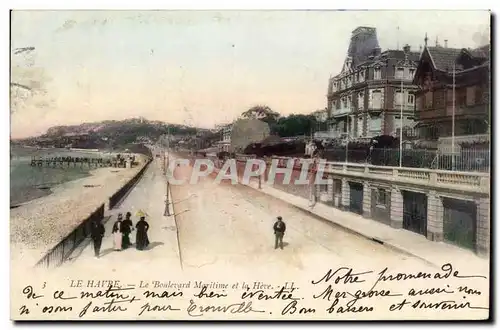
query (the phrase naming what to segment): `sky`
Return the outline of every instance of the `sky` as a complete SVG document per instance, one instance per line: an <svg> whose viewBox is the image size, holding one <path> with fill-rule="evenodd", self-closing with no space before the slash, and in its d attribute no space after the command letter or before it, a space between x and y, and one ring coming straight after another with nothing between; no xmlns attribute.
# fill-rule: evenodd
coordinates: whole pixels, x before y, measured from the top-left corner
<svg viewBox="0 0 500 330"><path fill-rule="evenodd" d="M401 48L406 43L418 52L426 33L432 46L437 37L442 45L447 38L449 47L475 47L489 43L489 13L485 11L185 11L13 11L11 19L11 47L36 47L29 59L22 55L12 55L12 82L32 80L40 84L45 93L28 102L11 114L11 138L17 138L42 134L51 126L136 117L209 128L216 124L229 122L254 105L263 104L284 115L295 113L308 113L325 108L328 78L341 70L346 54L352 30L359 26L376 27L381 50Z"/></svg>

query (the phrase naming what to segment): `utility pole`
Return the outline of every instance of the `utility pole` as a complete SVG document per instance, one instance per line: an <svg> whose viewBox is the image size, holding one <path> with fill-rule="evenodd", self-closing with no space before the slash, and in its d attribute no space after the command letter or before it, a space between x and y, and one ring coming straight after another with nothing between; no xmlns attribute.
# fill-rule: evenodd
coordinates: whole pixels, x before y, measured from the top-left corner
<svg viewBox="0 0 500 330"><path fill-rule="evenodd" d="M401 101L400 110L400 132L399 136L400 140L399 161L399 167L402 167L403 151L403 118L404 98L405 98L403 81L404 77L404 74L402 78L401 76L401 98L400 103Z"/></svg>
<svg viewBox="0 0 500 330"><path fill-rule="evenodd" d="M452 170L455 170L455 83L456 85L455 78L455 63L453 63L453 75L452 100L453 100L452 107Z"/></svg>
<svg viewBox="0 0 500 330"><path fill-rule="evenodd" d="M170 128L171 127L167 126L167 150L166 154L164 149L163 155L164 155L163 159L164 167L164 174L166 177L166 194L165 211L164 215L166 216L170 216L169 205L170 204L169 197L169 189L170 191L169 183L169 179L167 173L167 168L169 163L168 159L169 155L169 134Z"/></svg>

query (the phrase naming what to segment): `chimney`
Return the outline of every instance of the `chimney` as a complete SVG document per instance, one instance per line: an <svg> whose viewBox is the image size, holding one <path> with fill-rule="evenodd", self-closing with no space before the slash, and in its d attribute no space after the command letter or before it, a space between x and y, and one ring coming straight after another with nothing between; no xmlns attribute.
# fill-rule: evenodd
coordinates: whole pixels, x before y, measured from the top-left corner
<svg viewBox="0 0 500 330"><path fill-rule="evenodd" d="M446 38L444 41L444 47L447 48L448 48L448 41Z"/></svg>
<svg viewBox="0 0 500 330"><path fill-rule="evenodd" d="M410 51L410 45L406 44L403 48L404 53L409 53Z"/></svg>
<svg viewBox="0 0 500 330"><path fill-rule="evenodd" d="M419 46L419 51L422 52L422 45Z"/></svg>

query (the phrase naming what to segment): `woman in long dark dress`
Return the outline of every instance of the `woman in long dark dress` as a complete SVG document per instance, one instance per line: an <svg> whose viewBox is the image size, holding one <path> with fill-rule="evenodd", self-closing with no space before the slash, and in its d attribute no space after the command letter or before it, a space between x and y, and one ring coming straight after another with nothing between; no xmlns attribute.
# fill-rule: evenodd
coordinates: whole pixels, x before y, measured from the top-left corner
<svg viewBox="0 0 500 330"><path fill-rule="evenodd" d="M135 226L137 230L136 235L136 248L139 250L144 250L149 244L149 240L147 234L147 232L149 228L149 224L145 221L145 217L143 216L142 216Z"/></svg>

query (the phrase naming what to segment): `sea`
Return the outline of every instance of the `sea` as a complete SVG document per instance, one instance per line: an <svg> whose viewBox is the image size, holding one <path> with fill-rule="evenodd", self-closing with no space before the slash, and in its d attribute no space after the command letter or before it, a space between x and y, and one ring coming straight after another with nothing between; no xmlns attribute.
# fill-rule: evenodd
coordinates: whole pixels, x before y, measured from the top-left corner
<svg viewBox="0 0 500 330"><path fill-rule="evenodd" d="M51 194L51 188L62 183L82 178L90 175L88 167L79 168L80 166L73 167L55 168L45 166L39 167L30 165L33 156L40 157L54 157L65 156L82 157L96 155L95 152L78 151L74 151L66 149L40 149L24 147L11 147L10 172L10 204L12 208L28 201Z"/></svg>

